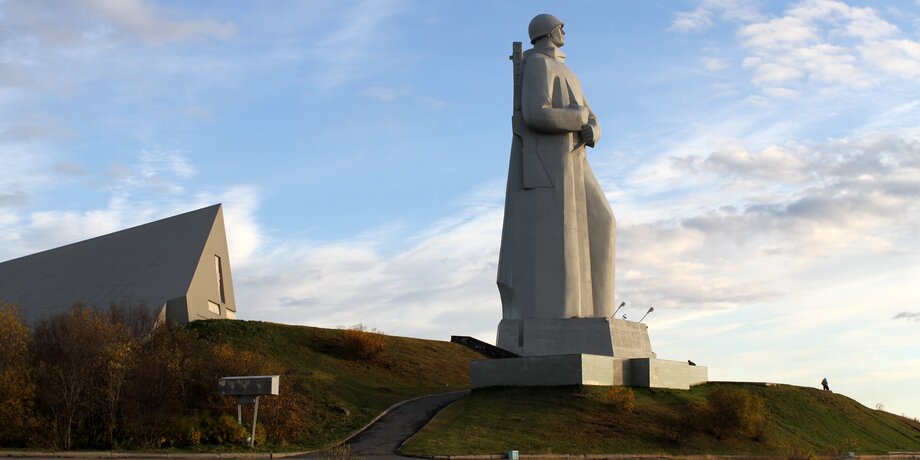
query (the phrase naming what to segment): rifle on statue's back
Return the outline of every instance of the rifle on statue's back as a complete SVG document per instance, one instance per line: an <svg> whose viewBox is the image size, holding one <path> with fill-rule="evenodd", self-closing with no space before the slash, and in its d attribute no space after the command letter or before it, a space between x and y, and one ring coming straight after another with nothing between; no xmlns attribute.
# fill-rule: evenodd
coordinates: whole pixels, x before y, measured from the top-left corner
<svg viewBox="0 0 920 460"><path fill-rule="evenodd" d="M521 150L522 184L523 189L546 188L552 188L553 184L536 150L535 136L525 124L522 110L523 68L524 60L521 42L513 42L512 53L509 58L513 63L514 86L512 128L515 138L520 140Z"/></svg>
<svg viewBox="0 0 920 460"><path fill-rule="evenodd" d="M513 42L512 53L509 58L513 63L513 81L514 85L513 94L513 111L518 113L521 109L522 73L523 61L522 42Z"/></svg>

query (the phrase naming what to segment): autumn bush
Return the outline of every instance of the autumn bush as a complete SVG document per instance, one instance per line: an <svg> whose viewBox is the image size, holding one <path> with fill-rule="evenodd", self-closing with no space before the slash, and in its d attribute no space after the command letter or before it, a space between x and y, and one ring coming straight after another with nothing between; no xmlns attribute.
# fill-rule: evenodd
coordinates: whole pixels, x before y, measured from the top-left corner
<svg viewBox="0 0 920 460"><path fill-rule="evenodd" d="M190 400L196 384L193 380L201 357L197 342L185 329L170 324L166 324L159 327L145 340L140 343L137 350L140 358L131 370L124 389L125 393L121 405L122 423L121 438L126 447L156 448L175 443L177 418L199 407L199 401Z"/></svg>
<svg viewBox="0 0 920 460"><path fill-rule="evenodd" d="M816 460L819 458L813 447L800 441L785 442L781 447L786 459L791 460Z"/></svg>
<svg viewBox="0 0 920 460"><path fill-rule="evenodd" d="M216 393L217 381L222 377L237 375L271 375L284 373L282 367L265 357L249 351L239 351L225 343L212 344L199 342L183 328L172 325L160 326L150 341L143 345L144 365L135 368L135 376L131 381L129 404L132 421L131 437L140 447L191 447L201 444L241 444L248 437L250 417L244 416L245 427L238 424L236 418L230 414L236 414L236 398L220 396ZM260 398L260 422L256 437L257 444L268 441L278 445L302 439L306 422L294 423L281 429L275 425L294 419L303 409L305 396L290 390L288 379L282 378L281 395ZM156 401L167 398L176 394L166 406L158 406ZM170 414L189 414L177 423Z"/></svg>
<svg viewBox="0 0 920 460"><path fill-rule="evenodd" d="M264 404L260 404L260 411L264 410L272 416L259 424L259 428L272 443L284 446L294 441L302 439L315 429L313 421L318 409L314 406L315 402L308 397L308 390L299 386L299 381L293 378L285 378L280 381L279 395L264 399Z"/></svg>
<svg viewBox="0 0 920 460"><path fill-rule="evenodd" d="M218 417L215 423L211 424L210 429L206 431L207 437L207 441L214 444L238 444L244 442L247 438L248 434L246 429L238 423L238 421L231 416L225 414Z"/></svg>
<svg viewBox="0 0 920 460"><path fill-rule="evenodd" d="M82 306L76 306L68 312L37 323L34 335L34 350L36 362L36 383L41 390L37 395L37 412L41 415L50 436L51 447L69 449L76 446L74 430L79 427L81 440L78 444L113 447L120 399L125 381L136 357L134 350L136 344L125 324L112 321L104 314Z"/></svg>
<svg viewBox="0 0 920 460"><path fill-rule="evenodd" d="M200 415L188 415L181 417L161 439L163 440L161 447L194 447L204 444L216 445L233 444L239 445L244 443L249 435L247 428L239 424L235 417L227 414L216 416L198 414ZM264 434L257 433L257 443L263 444L265 440Z"/></svg>
<svg viewBox="0 0 920 460"><path fill-rule="evenodd" d="M692 418L700 423L714 436L718 439L737 434L750 436L756 438L762 438L766 424L766 417L763 399L744 389L727 387L715 387L707 396L705 405L698 405L694 406Z"/></svg>
<svg viewBox="0 0 920 460"><path fill-rule="evenodd" d="M221 396L216 391L219 378L234 375L270 375L283 373L282 366L254 352L238 350L226 343L214 343L199 339L186 328L166 323L156 327L149 309L116 307L102 311L78 305L61 314L36 323L32 336L12 306L0 304L0 414L0 447L27 446L60 449L193 447L204 444L242 444L249 435L251 415L242 426L236 420L236 402L234 398ZM281 394L260 399L260 425L256 435L257 444L268 442L278 445L302 441L311 428L309 416L313 412L304 388L294 388L293 379L282 378ZM367 359L374 359L374 352L370 351ZM252 405L245 409L251 414Z"/></svg>
<svg viewBox="0 0 920 460"><path fill-rule="evenodd" d="M842 458L846 457L851 453L855 453L859 451L859 441L851 437L845 437L836 445L827 445L824 450L824 456L830 458Z"/></svg>
<svg viewBox="0 0 920 460"><path fill-rule="evenodd" d="M0 303L0 375L0 434L0 446L26 443L29 429L34 422L32 415L35 391L29 359L29 330L20 319L17 308L13 305Z"/></svg>
<svg viewBox="0 0 920 460"><path fill-rule="evenodd" d="M621 412L633 412L636 407L636 400L634 391L626 386L618 385L610 387L607 393L607 400L614 410Z"/></svg>
<svg viewBox="0 0 920 460"><path fill-rule="evenodd" d="M364 325L359 323L345 330L343 336L345 352L353 359L374 363L381 362L383 358L386 345L386 336L381 332L375 329L369 329Z"/></svg>

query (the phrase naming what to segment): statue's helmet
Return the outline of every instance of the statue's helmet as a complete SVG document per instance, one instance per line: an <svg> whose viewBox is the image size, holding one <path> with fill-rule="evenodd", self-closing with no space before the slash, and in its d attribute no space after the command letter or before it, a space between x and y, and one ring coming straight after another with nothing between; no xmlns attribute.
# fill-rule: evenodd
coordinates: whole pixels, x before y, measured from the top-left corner
<svg viewBox="0 0 920 460"><path fill-rule="evenodd" d="M528 28L529 36L532 44L539 38L549 35L555 27L565 25L561 20L554 16L549 14L539 14L532 19Z"/></svg>

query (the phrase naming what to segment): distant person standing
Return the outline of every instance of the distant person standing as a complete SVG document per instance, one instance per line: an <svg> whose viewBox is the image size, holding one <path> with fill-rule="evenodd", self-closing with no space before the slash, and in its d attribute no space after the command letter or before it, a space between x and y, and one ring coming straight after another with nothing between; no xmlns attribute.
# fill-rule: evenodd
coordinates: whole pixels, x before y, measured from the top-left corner
<svg viewBox="0 0 920 460"><path fill-rule="evenodd" d="M826 377L822 379L821 383L823 387L823 390L829 391L829 386Z"/></svg>

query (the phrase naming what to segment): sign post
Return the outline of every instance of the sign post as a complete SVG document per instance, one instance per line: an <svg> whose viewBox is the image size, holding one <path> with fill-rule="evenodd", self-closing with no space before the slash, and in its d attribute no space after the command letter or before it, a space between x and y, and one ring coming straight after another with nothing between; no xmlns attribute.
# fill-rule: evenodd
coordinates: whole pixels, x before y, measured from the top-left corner
<svg viewBox="0 0 920 460"><path fill-rule="evenodd" d="M249 447L254 447L256 431L256 427L259 401L259 397L263 395L279 395L279 388L280 376L276 375L269 376L242 376L224 377L219 380L219 394L226 396L234 396L237 400L238 423L242 424L242 404L254 403L254 407L252 427L251 435L249 441Z"/></svg>

